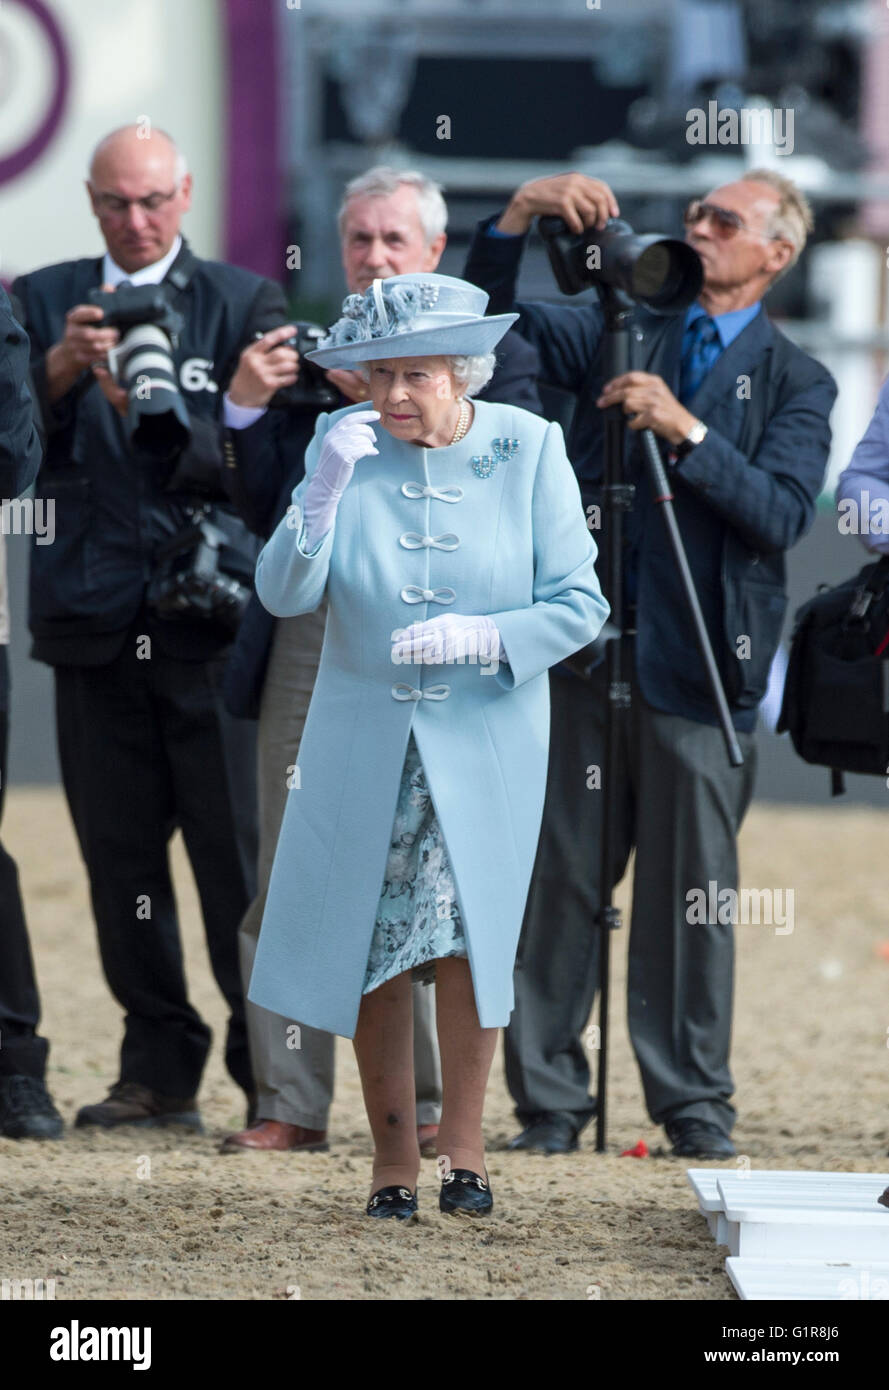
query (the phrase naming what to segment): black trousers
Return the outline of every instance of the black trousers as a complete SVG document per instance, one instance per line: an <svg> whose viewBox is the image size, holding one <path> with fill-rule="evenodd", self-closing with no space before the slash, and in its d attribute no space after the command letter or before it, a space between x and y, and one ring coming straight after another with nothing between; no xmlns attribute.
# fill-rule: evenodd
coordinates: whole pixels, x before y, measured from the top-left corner
<svg viewBox="0 0 889 1390"><path fill-rule="evenodd" d="M56 713L59 753L66 796L88 874L102 962L111 991L126 1012L119 1076L175 1098L196 1095L210 1046L211 1031L189 1001L168 854L169 837L179 825L199 893L210 960L214 975L230 1009L224 1060L232 1077L246 1092L253 1091L237 945L238 925L256 890L256 841L255 728L250 721L236 720L223 709L221 686L225 657L193 662L167 656L156 637L146 658L138 637L153 630L143 614L131 626L119 656L105 666L56 668Z"/></svg>
<svg viewBox="0 0 889 1390"><path fill-rule="evenodd" d="M755 774L754 734L737 734L746 763L739 769L728 766L720 729L654 710L643 698L636 679L633 639L626 637L623 666L632 688L632 707L618 751L615 882L619 882L635 849L627 992L628 1027L651 1119L659 1124L679 1115L704 1119L730 1132L735 1118L729 1056L733 999L734 929L730 923L689 923L688 890L738 887L736 837L751 798ZM598 987L601 826L604 794L590 768L604 769L606 685L604 664L589 683L552 670L550 759L542 827L517 956L515 976L516 1005L505 1038L506 1077L522 1124L545 1112L565 1113L580 1131L596 1110L588 1089L598 1040L585 1031Z"/></svg>
<svg viewBox="0 0 889 1390"><path fill-rule="evenodd" d="M0 842L0 1075L22 1074L42 1080L45 1075L49 1043L36 1035L40 1012L40 1005L15 862ZM7 647L0 643L0 818L1 822L7 782L10 684Z"/></svg>

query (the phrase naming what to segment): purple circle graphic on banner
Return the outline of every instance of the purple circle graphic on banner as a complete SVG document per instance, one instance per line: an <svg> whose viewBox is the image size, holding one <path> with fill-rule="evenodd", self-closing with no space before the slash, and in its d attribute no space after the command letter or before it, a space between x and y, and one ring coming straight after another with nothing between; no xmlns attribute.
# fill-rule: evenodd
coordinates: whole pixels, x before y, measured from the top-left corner
<svg viewBox="0 0 889 1390"><path fill-rule="evenodd" d="M51 100L36 129L21 147L0 160L0 185L10 181L22 173L41 156L54 137L61 122L70 89L70 68L63 35L53 15L44 0L11 0L20 5L34 17L40 26L51 52L53 67Z"/></svg>

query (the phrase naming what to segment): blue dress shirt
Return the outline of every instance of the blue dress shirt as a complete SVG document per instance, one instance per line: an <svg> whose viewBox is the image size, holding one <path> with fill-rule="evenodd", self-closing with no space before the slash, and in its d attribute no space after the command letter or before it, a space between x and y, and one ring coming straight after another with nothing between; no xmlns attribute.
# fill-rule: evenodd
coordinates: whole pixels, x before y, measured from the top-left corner
<svg viewBox="0 0 889 1390"><path fill-rule="evenodd" d="M760 310L761 300L747 307L716 316L711 316L717 329L720 343L720 355L752 320ZM685 321L685 334L696 319L706 315L706 310L696 301L687 311Z"/></svg>
<svg viewBox="0 0 889 1390"><path fill-rule="evenodd" d="M841 532L855 534L869 551L889 555L889 437L889 378L882 385L872 418L849 463L838 479L836 502L854 505L842 508L839 519Z"/></svg>

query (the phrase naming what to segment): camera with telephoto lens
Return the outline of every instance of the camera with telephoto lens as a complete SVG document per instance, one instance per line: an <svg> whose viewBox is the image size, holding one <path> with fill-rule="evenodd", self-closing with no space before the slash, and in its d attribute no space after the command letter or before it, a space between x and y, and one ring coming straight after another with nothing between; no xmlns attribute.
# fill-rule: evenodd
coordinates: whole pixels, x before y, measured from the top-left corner
<svg viewBox="0 0 889 1390"><path fill-rule="evenodd" d="M574 295L590 288L619 292L656 314L668 316L680 313L695 301L703 283L703 268L699 256L687 242L657 234L640 235L624 220L610 218L603 229L589 227L578 233L570 231L561 216L548 216L538 218L538 229L543 240L558 287L565 295Z"/></svg>
<svg viewBox="0 0 889 1390"><path fill-rule="evenodd" d="M91 290L89 302L101 308L104 317L98 327L117 328L121 340L108 354L109 369L117 384L126 390L128 398L127 431L134 449L166 460L180 453L190 441L191 433L187 407L180 392L173 353L184 325L184 318L173 306L165 284L136 285L122 284L114 291Z"/></svg>
<svg viewBox="0 0 889 1390"><path fill-rule="evenodd" d="M327 409L339 405L341 395L329 382L324 371L315 364L306 360L306 353L315 350L327 335L327 331L317 324L307 321L292 320L298 332L280 344L295 349L299 355L299 378L292 386L280 388L268 403L268 409L308 408ZM266 335L272 328L255 333L256 341Z"/></svg>
<svg viewBox="0 0 889 1390"><path fill-rule="evenodd" d="M223 572L220 563L220 550L229 544L229 538L219 526L210 521L208 507L191 508L192 524L179 531L160 547L155 557L155 567L146 597L148 609L162 619L208 620L233 638L250 597L249 574L245 569L243 584L236 576Z"/></svg>

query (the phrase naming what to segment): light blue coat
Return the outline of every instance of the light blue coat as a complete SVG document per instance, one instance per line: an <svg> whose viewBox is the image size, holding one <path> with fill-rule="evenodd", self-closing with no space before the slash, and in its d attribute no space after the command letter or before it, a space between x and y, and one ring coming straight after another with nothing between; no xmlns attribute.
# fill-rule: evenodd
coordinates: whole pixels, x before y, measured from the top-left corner
<svg viewBox="0 0 889 1390"><path fill-rule="evenodd" d="M412 728L453 870L481 1026L506 1026L514 1003L512 973L542 815L548 761L549 715L548 668L595 639L609 612L594 570L595 552L560 427L515 407L475 401L474 423L461 443L430 450L397 440L376 424L378 455L359 459L327 536L308 554L301 546L301 500L326 432L346 411L321 416L306 456L306 477L293 492L293 507L258 556L255 587L264 606L278 617L314 611L327 588L329 608L321 660L280 833L249 991L252 1002L307 1025L351 1038L355 1030L408 739ZM499 630L510 664L395 665L391 660L393 631L446 612L491 615ZM494 438L518 439L517 453L484 478L473 471L472 456L492 456Z"/></svg>

